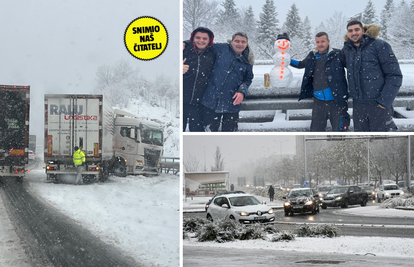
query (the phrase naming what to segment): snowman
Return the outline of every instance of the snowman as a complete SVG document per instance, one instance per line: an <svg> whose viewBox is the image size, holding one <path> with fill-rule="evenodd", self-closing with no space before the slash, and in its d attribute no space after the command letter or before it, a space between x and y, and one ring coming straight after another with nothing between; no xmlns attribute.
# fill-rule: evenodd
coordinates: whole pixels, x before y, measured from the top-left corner
<svg viewBox="0 0 414 267"><path fill-rule="evenodd" d="M290 43L289 38L287 33L283 33L278 35L277 39L274 46L276 53L273 57L273 61L275 65L270 72L270 83L272 87L287 87L291 83L293 76L291 71L288 67L290 63L290 55L288 51L290 47Z"/></svg>

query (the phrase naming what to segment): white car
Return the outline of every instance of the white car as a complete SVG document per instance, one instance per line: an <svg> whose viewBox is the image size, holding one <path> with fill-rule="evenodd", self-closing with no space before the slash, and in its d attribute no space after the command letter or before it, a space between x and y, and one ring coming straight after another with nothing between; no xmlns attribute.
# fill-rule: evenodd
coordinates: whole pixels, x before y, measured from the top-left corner
<svg viewBox="0 0 414 267"><path fill-rule="evenodd" d="M377 202L380 203L381 201L386 199L398 197L403 195L404 193L402 189L396 184L383 184L385 185L380 185L377 192Z"/></svg>
<svg viewBox="0 0 414 267"><path fill-rule="evenodd" d="M31 150L29 150L28 157L30 161L34 160L35 159L35 155L33 151Z"/></svg>
<svg viewBox="0 0 414 267"><path fill-rule="evenodd" d="M261 203L257 198L252 195L244 194L230 194L226 195L217 196L210 205L207 211L207 219L211 220L222 219L227 218L232 219L244 224L261 223L273 223L275 220L275 216L273 212L273 209L266 205Z"/></svg>

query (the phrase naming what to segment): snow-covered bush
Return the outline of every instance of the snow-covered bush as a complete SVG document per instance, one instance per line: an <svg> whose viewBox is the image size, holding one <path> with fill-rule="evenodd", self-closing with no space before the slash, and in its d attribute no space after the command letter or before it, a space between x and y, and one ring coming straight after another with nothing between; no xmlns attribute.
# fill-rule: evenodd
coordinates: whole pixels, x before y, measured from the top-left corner
<svg viewBox="0 0 414 267"><path fill-rule="evenodd" d="M395 198L388 199L383 202L380 206L380 208L387 209L393 209L397 207L409 207L414 208L414 198L412 194L405 194L405 195Z"/></svg>
<svg viewBox="0 0 414 267"><path fill-rule="evenodd" d="M340 236L340 229L335 226L331 224L324 224L320 225L312 226L305 224L298 226L293 230L293 234L294 234L299 237L313 237L318 236L331 237L329 238Z"/></svg>
<svg viewBox="0 0 414 267"><path fill-rule="evenodd" d="M239 231L238 229L241 225L237 222L233 220L227 219L217 220L213 222L208 222L197 232L196 236L199 242L211 241L215 241L219 243L230 241L234 241L238 235Z"/></svg>
<svg viewBox="0 0 414 267"><path fill-rule="evenodd" d="M272 234L279 233L282 231L278 228L277 228L275 224L268 224L264 225L264 231L268 234Z"/></svg>
<svg viewBox="0 0 414 267"><path fill-rule="evenodd" d="M295 240L295 238L294 234L287 232L281 232L274 235L273 234L271 241L273 242L286 241L290 241Z"/></svg>
<svg viewBox="0 0 414 267"><path fill-rule="evenodd" d="M183 231L193 233L199 231L201 227L205 225L207 223L209 223L209 221L205 219L199 218L190 218L188 219L184 219L183 222Z"/></svg>
<svg viewBox="0 0 414 267"><path fill-rule="evenodd" d="M266 233L264 230L263 226L259 224L253 224L255 225L251 225L248 227L241 227L240 231L238 234L238 239L242 240L259 239L265 239L266 237Z"/></svg>

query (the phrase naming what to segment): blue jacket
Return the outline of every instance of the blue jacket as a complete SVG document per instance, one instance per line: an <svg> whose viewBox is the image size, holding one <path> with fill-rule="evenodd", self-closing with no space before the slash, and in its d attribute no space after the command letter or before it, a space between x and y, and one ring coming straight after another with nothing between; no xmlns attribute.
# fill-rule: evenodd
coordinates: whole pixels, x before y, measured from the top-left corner
<svg viewBox="0 0 414 267"><path fill-rule="evenodd" d="M343 57L341 55L341 50L329 47L328 53L326 57L326 75L328 79L329 85L333 95L334 101L336 104L342 106L347 104L348 97L348 93L347 84L344 67ZM300 95L299 100L308 98L312 98L314 95L313 83L313 79L316 57L316 51L311 51L306 58L302 61L291 60L291 66L299 69L304 68L305 70L302 82Z"/></svg>
<svg viewBox="0 0 414 267"><path fill-rule="evenodd" d="M253 77L253 68L252 64L249 60L249 47L246 48L241 55L236 54L230 43L222 43L220 44L213 44L212 49L216 57L212 75L202 100L202 104L208 108L218 113L239 113L241 106L241 104L234 106L233 103L233 97L236 92L243 93L245 97L248 91L248 87L251 85Z"/></svg>
<svg viewBox="0 0 414 267"><path fill-rule="evenodd" d="M390 109L402 83L402 74L396 57L389 44L382 40L375 39L379 33L379 28L375 25L369 25L370 28L366 28L365 33L359 47L355 47L351 41L346 39L342 50L346 61L347 73L350 94L356 102L375 105L380 105Z"/></svg>

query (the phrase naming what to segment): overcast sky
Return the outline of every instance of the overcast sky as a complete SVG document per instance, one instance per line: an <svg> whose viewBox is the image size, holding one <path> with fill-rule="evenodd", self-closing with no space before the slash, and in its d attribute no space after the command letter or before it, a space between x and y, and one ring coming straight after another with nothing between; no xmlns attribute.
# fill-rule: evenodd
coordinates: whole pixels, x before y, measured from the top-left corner
<svg viewBox="0 0 414 267"><path fill-rule="evenodd" d="M179 50L178 45L180 41L180 0L154 0L150 1L136 0L39 0L35 1L27 0L1 0L0 55L0 84L25 85L31 85L31 134L36 133L42 135L43 123L43 93L89 93L94 87L97 68L103 65L113 66L118 60L126 60L134 69L138 67L143 74L153 81L157 74L163 73L175 79L179 78ZM167 48L161 56L151 61L142 61L135 58L130 55L124 45L124 32L130 22L141 16L152 16L161 21L167 29L169 36L169 42Z"/></svg>
<svg viewBox="0 0 414 267"><path fill-rule="evenodd" d="M341 1L333 0L290 0L282 1L274 0L274 2L278 16L280 27L286 20L286 14L291 9L291 5L295 3L302 21L303 21L307 15L311 23L312 28L314 28L333 15L335 11L338 11L347 17L351 17L358 13L363 12L369 0L339 0ZM254 14L258 19L266 0L258 0L254 1L248 0L235 0L236 6L238 8L252 6ZM386 0L376 0L372 1L376 9L376 15L378 17L386 2ZM394 0L394 3L399 4L401 0ZM222 7L221 4L224 0L217 0L220 4L219 6ZM410 3L409 0L406 2Z"/></svg>
<svg viewBox="0 0 414 267"><path fill-rule="evenodd" d="M295 140L296 136L292 135L255 135L247 134L237 135L233 134L221 135L183 135L183 152L184 160L188 160L190 156L194 157L199 161L200 165L204 170L204 162L208 171L214 163L214 157L217 145L219 147L223 158L225 159L226 171L230 171L233 167L233 163L236 168L240 163L247 162L251 162L262 157L266 157L273 154L278 155L282 152L283 155L296 153L296 149Z"/></svg>

